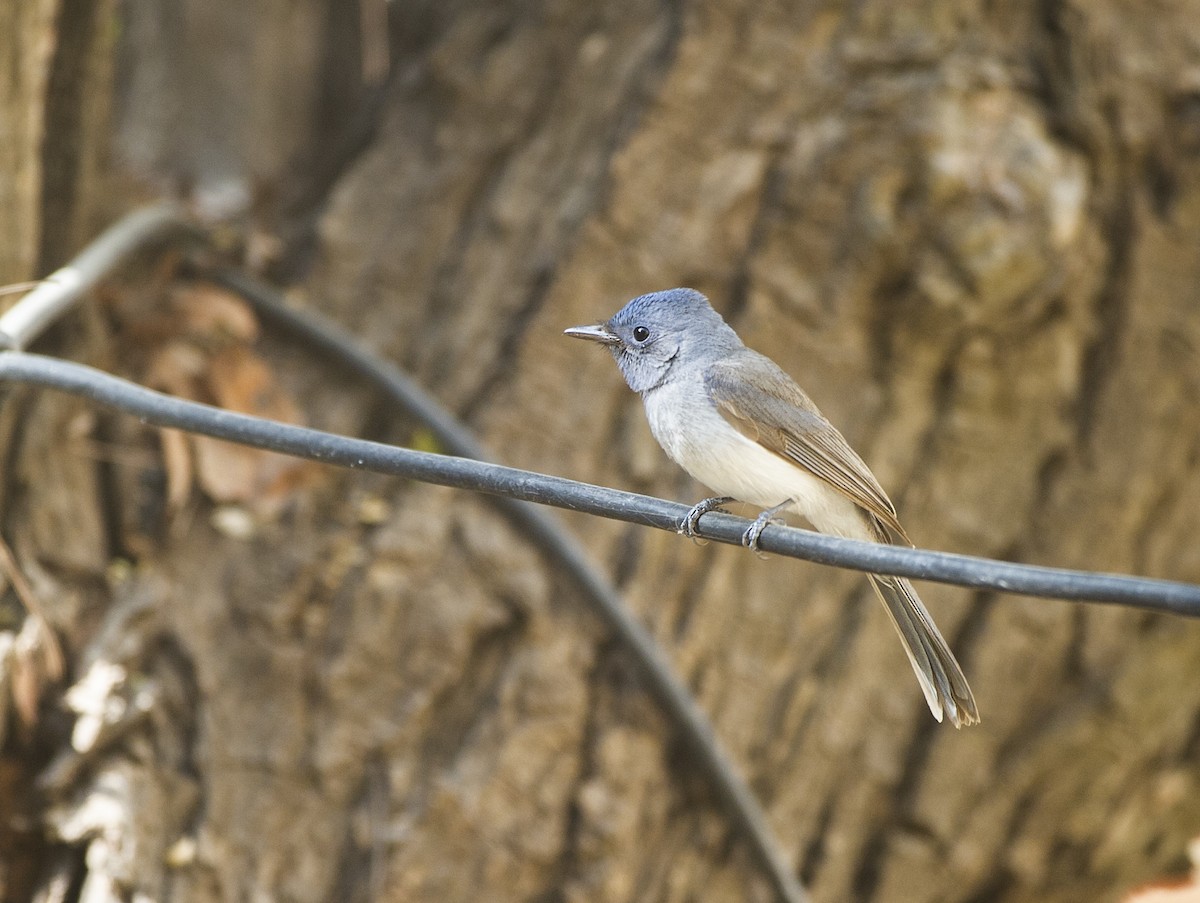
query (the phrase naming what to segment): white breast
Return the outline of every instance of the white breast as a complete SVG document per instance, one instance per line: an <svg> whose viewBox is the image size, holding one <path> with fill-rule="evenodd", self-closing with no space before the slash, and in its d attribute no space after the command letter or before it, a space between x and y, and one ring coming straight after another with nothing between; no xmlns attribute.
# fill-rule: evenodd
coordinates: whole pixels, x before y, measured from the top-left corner
<svg viewBox="0 0 1200 903"><path fill-rule="evenodd" d="M822 532L857 538L869 538L860 508L824 481L744 436L726 421L713 407L698 374L695 380L675 380L652 391L645 396L645 406L652 433L668 455L694 478L719 495L726 495L766 509L791 500L796 510Z"/></svg>

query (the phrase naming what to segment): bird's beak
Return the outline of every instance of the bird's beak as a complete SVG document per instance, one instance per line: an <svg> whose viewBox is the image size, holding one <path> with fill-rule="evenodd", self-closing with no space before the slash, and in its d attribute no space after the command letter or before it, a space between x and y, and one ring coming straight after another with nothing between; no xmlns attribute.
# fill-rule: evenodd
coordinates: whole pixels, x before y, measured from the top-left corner
<svg viewBox="0 0 1200 903"><path fill-rule="evenodd" d="M620 338L616 335L604 324L574 327L564 330L565 335L577 338L598 342L605 345L615 345L620 343Z"/></svg>

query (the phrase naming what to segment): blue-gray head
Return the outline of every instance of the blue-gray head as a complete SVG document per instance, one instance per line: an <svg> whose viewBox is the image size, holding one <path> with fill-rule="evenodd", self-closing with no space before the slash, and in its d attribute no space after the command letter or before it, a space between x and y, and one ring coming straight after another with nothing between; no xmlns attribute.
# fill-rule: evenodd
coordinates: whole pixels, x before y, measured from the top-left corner
<svg viewBox="0 0 1200 903"><path fill-rule="evenodd" d="M736 334L700 292L686 288L675 288L639 296L630 301L608 321L597 325L576 327L565 330L566 335L598 342L608 347L630 388L640 393L654 389L668 379L674 368L706 362L743 346Z"/></svg>

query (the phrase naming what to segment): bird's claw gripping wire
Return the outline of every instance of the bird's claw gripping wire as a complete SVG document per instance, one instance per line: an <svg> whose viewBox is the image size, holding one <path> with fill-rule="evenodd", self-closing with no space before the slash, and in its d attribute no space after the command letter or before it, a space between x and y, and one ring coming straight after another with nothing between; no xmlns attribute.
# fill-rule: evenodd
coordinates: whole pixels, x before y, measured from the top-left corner
<svg viewBox="0 0 1200 903"><path fill-rule="evenodd" d="M765 527L771 524L779 524L784 523L774 516L793 503L789 500L761 512L752 524L745 532L742 537L742 544L756 554L762 554L758 544Z"/></svg>
<svg viewBox="0 0 1200 903"><path fill-rule="evenodd" d="M735 501L732 497L725 496L706 498L692 507L680 523L678 533L694 540L701 541L698 532L700 519L703 515L715 510L720 510L723 505Z"/></svg>

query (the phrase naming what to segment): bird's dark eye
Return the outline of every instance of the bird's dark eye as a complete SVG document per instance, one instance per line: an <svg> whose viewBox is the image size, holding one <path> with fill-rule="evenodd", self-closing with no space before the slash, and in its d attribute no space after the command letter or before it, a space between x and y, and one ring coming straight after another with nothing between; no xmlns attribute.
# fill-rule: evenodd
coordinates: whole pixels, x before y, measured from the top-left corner
<svg viewBox="0 0 1200 903"><path fill-rule="evenodd" d="M646 341L650 337L650 332L648 328L644 326L636 326L633 331L632 334L635 341L641 343Z"/></svg>

